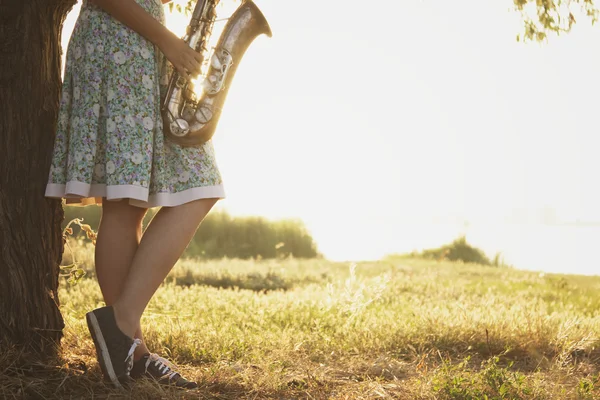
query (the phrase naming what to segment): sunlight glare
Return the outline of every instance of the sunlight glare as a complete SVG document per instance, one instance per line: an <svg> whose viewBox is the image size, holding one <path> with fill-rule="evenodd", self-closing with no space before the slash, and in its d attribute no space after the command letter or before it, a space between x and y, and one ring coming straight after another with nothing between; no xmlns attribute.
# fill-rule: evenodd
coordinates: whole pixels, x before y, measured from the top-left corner
<svg viewBox="0 0 600 400"><path fill-rule="evenodd" d="M192 89L194 94L198 100L201 99L204 93L204 86L203 84L204 80L204 76L200 73L197 78L191 80L192 85Z"/></svg>
<svg viewBox="0 0 600 400"><path fill-rule="evenodd" d="M273 38L259 37L244 56L226 100L214 143L227 196L219 205L235 215L259 215L269 218L298 218L304 221L326 257L333 259L363 259L444 244L466 230L470 241L492 255L501 250L516 267L555 271L578 267L578 272L599 271L593 252L600 228L600 191L595 184L600 163L596 156L598 140L595 133L597 104L589 95L600 91L600 60L592 49L600 47L600 33L576 6L572 8L578 25L569 35L554 35L544 43L518 43L515 37L524 30L523 20L510 1L488 2L479 0L380 2L374 7L376 18L365 18L363 3L344 0L310 1L294 6L279 0L255 0L272 27ZM209 49L210 53L239 1L221 0ZM167 27L179 37L184 37L190 16L165 9ZM376 57L375 85L356 85L356 76L364 76L364 55ZM81 0L66 20L62 43L65 50ZM201 95L202 79L195 79L196 94ZM525 12L535 17L535 1ZM577 254L580 260L569 260L569 255ZM583 221L591 226L576 226Z"/></svg>

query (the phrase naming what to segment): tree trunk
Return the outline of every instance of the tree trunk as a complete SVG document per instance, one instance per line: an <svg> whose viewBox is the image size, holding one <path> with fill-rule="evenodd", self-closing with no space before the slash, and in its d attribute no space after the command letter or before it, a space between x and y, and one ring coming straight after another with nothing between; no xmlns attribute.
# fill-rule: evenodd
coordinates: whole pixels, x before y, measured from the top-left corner
<svg viewBox="0 0 600 400"><path fill-rule="evenodd" d="M44 198L44 194L49 172L58 113L61 82L60 38L63 21L76 0L0 0L0 355L8 348L15 348L22 352L44 356L55 355L62 335L64 323L58 307L59 303L57 294L59 266L63 249L61 226L63 215L61 201Z"/></svg>

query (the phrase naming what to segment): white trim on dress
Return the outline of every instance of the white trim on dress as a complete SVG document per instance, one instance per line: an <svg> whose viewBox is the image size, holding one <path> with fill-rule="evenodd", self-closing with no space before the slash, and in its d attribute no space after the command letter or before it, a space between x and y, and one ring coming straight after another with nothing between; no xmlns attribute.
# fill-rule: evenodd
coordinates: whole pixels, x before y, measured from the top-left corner
<svg viewBox="0 0 600 400"><path fill-rule="evenodd" d="M119 185L91 184L75 181L71 181L66 184L47 183L45 197L56 198L81 198L102 197L109 201L129 198L129 204L144 208L148 208L164 206L171 207L177 206L195 200L205 198L217 198L221 199L225 198L225 193L223 185L219 185L200 187L196 187L173 193L161 193L149 194L149 190L144 187L133 185Z"/></svg>

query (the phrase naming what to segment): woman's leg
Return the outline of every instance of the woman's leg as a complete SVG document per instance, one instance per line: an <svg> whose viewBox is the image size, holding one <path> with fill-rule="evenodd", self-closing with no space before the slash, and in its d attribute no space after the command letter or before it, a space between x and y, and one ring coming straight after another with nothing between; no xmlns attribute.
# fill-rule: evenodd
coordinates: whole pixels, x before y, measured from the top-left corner
<svg viewBox="0 0 600 400"><path fill-rule="evenodd" d="M132 337L138 327L144 309L159 286L164 280L193 237L200 223L219 199L201 199L173 207L162 207L145 230L138 249L135 253L130 269L118 299L113 305L116 321L122 332Z"/></svg>
<svg viewBox="0 0 600 400"><path fill-rule="evenodd" d="M102 215L98 230L95 254L95 265L98 282L104 298L106 305L113 305L121 295L124 283L129 273L133 258L138 248L142 235L142 221L148 209L131 206L127 200L115 201L108 201L104 200L102 206ZM141 345L136 350L134 359L138 359L144 354L149 352L143 340ZM144 339L139 325L134 335L135 338Z"/></svg>

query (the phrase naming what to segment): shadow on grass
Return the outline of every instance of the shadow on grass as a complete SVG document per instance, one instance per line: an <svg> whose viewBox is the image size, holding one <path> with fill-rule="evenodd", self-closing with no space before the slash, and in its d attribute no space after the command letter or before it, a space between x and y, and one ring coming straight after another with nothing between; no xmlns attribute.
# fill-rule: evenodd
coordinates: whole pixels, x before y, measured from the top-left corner
<svg viewBox="0 0 600 400"><path fill-rule="evenodd" d="M67 364L62 360L58 360L55 364L50 362L46 365L38 363L34 364L24 364L20 367L10 366L0 371L0 399L113 399L220 399L224 400L245 399L286 399L307 398L307 393L311 393L308 398L328 398L337 384L321 381L317 379L292 379L277 389L262 388L250 382L245 384L235 382L235 376L215 375L202 376L199 380L199 388L194 390L186 390L165 387L148 380L134 382L124 389L115 389L109 384L104 382L97 367L88 368L85 364Z"/></svg>
<svg viewBox="0 0 600 400"><path fill-rule="evenodd" d="M299 278L284 277L274 272L268 272L264 273L256 272L236 275L228 273L215 273L201 274L188 269L184 273L174 274L166 280L172 282L177 285L187 287L195 285L206 286L224 289L239 289L265 293L271 291L275 291L279 290L286 291L298 286L302 286L317 283L327 283L327 275L323 273L322 277L307 276Z"/></svg>
<svg viewBox="0 0 600 400"><path fill-rule="evenodd" d="M198 390L188 391L166 388L149 381L137 382L124 390L115 390L103 382L97 363L91 359L60 359L43 363L12 362L6 355L0 356L0 398L7 399L85 399L89 398L104 399L279 399L331 398L343 394L345 398L372 398L384 388L393 399L417 399L407 393L407 385L417 385L412 379L426 380L429 394L426 398L452 399L465 398L514 399L541 398L532 396L537 385L546 382L558 373L552 365L538 366L543 375L537 377L530 368L523 368L524 353L513 351L489 357L477 352L469 355L457 342L445 349L441 342L439 348L423 346L408 362L401 361L384 351L379 354L357 354L353 352L339 356L332 353L319 363L309 362L309 354L299 354L288 368L278 369L267 363L261 366L226 361L196 364L194 370L200 386ZM582 399L598 398L598 382L585 377L593 375L590 370L586 375L579 370L573 377L581 386L579 390ZM595 375L598 375L598 352L594 350L574 362L596 362Z"/></svg>
<svg viewBox="0 0 600 400"><path fill-rule="evenodd" d="M447 360L457 363L469 358L468 367L477 369L477 365L485 361L496 358L497 367L505 368L509 366L511 370L526 373L533 373L539 371L547 371L557 367L571 369L585 369L586 373L600 377L600 348L597 340L592 343L587 343L585 348L576 346L567 348L562 348L557 344L547 341L534 342L523 337L507 338L491 338L480 340L473 338L462 340L456 337L440 335L428 341L417 341L407 338L396 338L399 346L392 352L398 359L413 362L420 360L427 364L436 365Z"/></svg>

